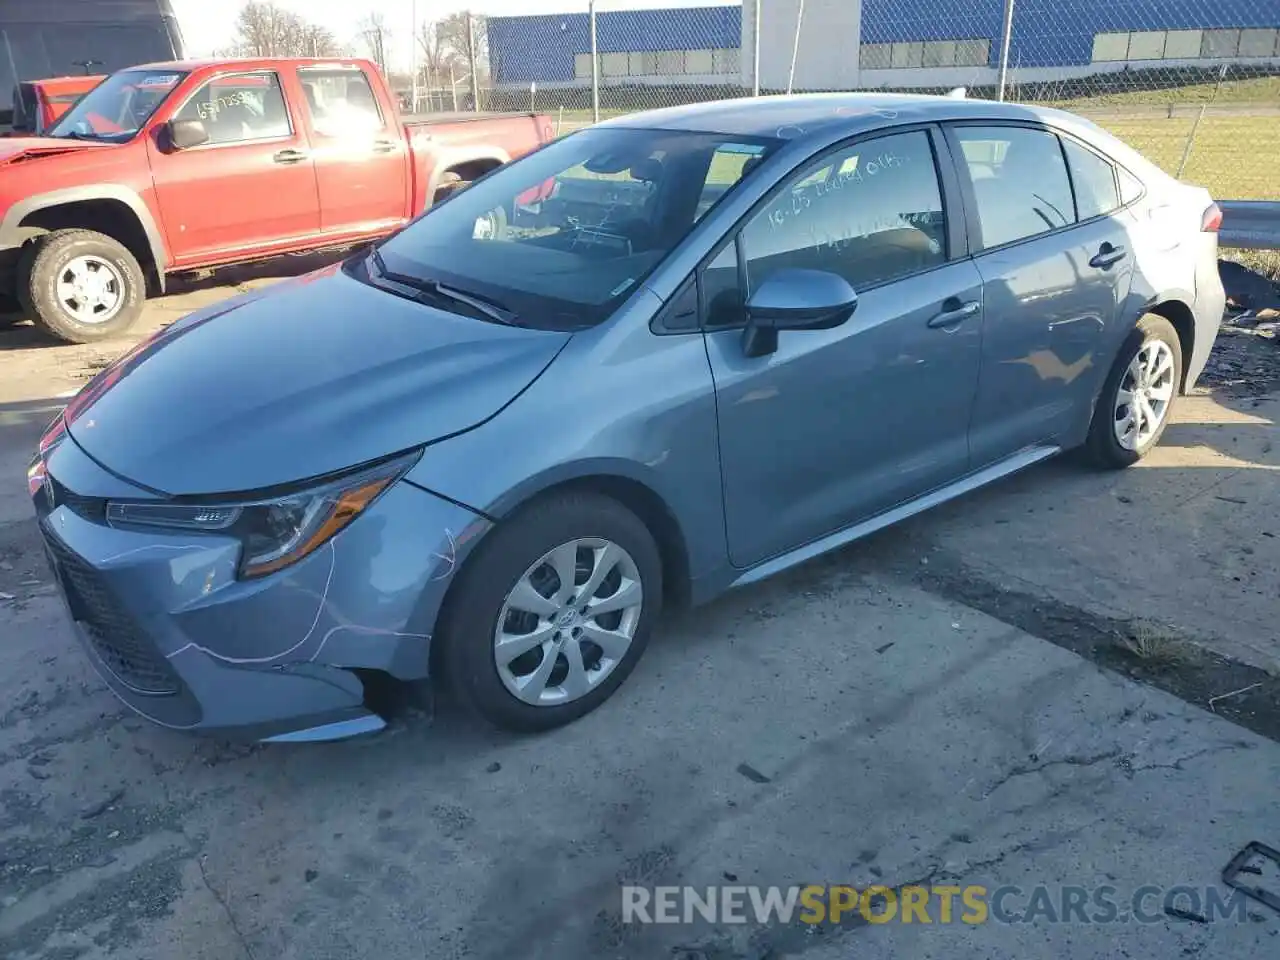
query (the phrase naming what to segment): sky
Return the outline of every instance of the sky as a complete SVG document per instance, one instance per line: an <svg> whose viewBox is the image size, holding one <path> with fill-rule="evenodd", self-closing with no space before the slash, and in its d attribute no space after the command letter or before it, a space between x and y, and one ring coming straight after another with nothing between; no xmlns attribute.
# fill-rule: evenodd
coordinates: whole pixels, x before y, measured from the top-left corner
<svg viewBox="0 0 1280 960"><path fill-rule="evenodd" d="M415 6L418 23L468 9L479 15L507 15L586 12L588 0L423 0L351 0L276 0L277 4L331 30L338 42L344 44L359 41L361 22L371 13L380 13L389 32L388 55L392 69L407 70L411 64ZM247 0L172 0L172 5L179 19L189 56L208 56L230 45L234 41L236 17ZM738 0L597 0L597 11L664 7L738 5Z"/></svg>

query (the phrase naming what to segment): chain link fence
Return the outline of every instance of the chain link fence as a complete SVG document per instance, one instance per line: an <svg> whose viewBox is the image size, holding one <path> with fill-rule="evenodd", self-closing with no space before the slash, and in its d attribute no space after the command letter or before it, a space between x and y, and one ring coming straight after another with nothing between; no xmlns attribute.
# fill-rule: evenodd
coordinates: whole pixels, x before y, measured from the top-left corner
<svg viewBox="0 0 1280 960"><path fill-rule="evenodd" d="M685 7L658 0L564 0L563 12L513 16L488 15L481 0L472 11L423 28L418 95L419 110L535 110L549 114L564 132L616 114L708 100L794 92L845 90L940 92L964 85L969 96L1053 105L1090 117L1173 174L1205 186L1220 198L1280 200L1280 4L1275 0L1171 0L1099 5L1090 0L970 0L962 8L936 0L744 0L740 4L693 0ZM453 38L447 50L437 40L441 33Z"/></svg>

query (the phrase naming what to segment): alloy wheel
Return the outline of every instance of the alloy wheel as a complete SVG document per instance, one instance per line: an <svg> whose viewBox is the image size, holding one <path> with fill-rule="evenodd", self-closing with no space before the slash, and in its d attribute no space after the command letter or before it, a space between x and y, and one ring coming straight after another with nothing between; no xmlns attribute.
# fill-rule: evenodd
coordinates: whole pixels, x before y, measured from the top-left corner
<svg viewBox="0 0 1280 960"><path fill-rule="evenodd" d="M79 323L92 325L106 323L116 316L125 302L125 281L119 270L106 260L95 255L82 255L68 261L57 274L56 295L59 306Z"/></svg>
<svg viewBox="0 0 1280 960"><path fill-rule="evenodd" d="M643 590L636 562L624 548L605 538L574 539L551 550L531 565L509 591L498 616L494 637L494 662L504 686L516 699L534 706L556 706L575 701L598 687L623 660L633 641L643 607Z"/></svg>
<svg viewBox="0 0 1280 960"><path fill-rule="evenodd" d="M1120 446L1129 451L1138 451L1144 448L1159 431L1164 422L1173 399L1175 389L1174 380L1175 364L1172 349L1163 340L1153 339L1144 343L1127 368L1117 391L1113 413L1115 437Z"/></svg>

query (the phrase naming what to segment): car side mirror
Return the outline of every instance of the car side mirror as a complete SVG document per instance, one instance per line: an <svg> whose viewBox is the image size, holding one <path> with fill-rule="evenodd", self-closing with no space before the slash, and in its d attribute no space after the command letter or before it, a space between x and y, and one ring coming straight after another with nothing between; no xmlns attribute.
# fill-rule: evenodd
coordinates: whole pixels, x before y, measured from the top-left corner
<svg viewBox="0 0 1280 960"><path fill-rule="evenodd" d="M198 120L170 120L166 126L168 143L173 149L184 150L203 145L209 142L210 136L203 122Z"/></svg>
<svg viewBox="0 0 1280 960"><path fill-rule="evenodd" d="M767 355L777 350L777 334L779 330L817 330L834 328L847 321L857 307L857 295L853 288L842 276L826 271L793 268L780 270L770 276L750 297L746 305L747 325L744 336L744 352L751 357Z"/></svg>

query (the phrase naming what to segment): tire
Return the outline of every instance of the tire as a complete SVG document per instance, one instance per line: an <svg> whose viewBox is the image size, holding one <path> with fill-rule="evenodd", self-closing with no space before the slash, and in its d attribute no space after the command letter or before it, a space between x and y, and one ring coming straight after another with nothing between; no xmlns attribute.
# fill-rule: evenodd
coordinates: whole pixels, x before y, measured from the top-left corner
<svg viewBox="0 0 1280 960"><path fill-rule="evenodd" d="M474 235L474 239L503 239L506 235L508 222L505 209L499 207L490 212L483 220L483 226L480 220L477 221L477 230ZM463 181L457 173L449 172L443 175L441 183L434 195L433 205L441 202L456 193L470 186L473 181Z"/></svg>
<svg viewBox="0 0 1280 960"><path fill-rule="evenodd" d="M468 181L463 181L458 173L448 172L442 175L441 181L434 195L433 203L438 203L455 193L470 185Z"/></svg>
<svg viewBox="0 0 1280 960"><path fill-rule="evenodd" d="M484 720L502 729L520 732L546 731L571 722L596 709L620 687L642 655L660 610L663 592L660 554L653 538L640 518L611 498L589 493L568 493L534 503L492 531L463 570L450 595L437 636L441 667L454 693ZM594 546L611 543L625 555L593 595L605 599L622 595L626 580L614 580L614 572L637 581L642 595L638 607L619 614L603 613L595 618L576 618L583 599L540 616L514 610L503 616L510 593L528 576L543 597L557 595L560 582L548 565L536 566L551 552L582 539ZM584 625L582 640L574 640L565 619L614 631L615 638L632 625L630 645L612 660L590 640ZM496 648L500 616L504 628L514 635L548 634L545 644L532 646L502 670ZM568 699L570 647L580 650L586 670L576 675L581 680L599 675L579 697ZM540 667L547 667L545 688L532 684L525 688L543 690L548 702L534 703L518 698L509 683L535 679ZM581 547L576 550L578 587L585 585L590 562L605 552ZM555 621L561 621L563 641L555 641Z"/></svg>
<svg viewBox="0 0 1280 960"><path fill-rule="evenodd" d="M121 335L136 323L143 309L146 295L146 277L138 261L129 250L113 238L91 230L67 229L52 232L41 237L30 247L19 266L18 298L35 324L61 340L72 343L92 343ZM79 315L59 296L59 281L67 276L67 270L77 266L94 278L104 275L102 296L111 300L110 307L100 305L88 309L99 311L102 319L87 320L84 312Z"/></svg>
<svg viewBox="0 0 1280 960"><path fill-rule="evenodd" d="M1183 370L1181 344L1176 331L1168 320L1158 315L1146 314L1140 319L1124 342L1106 379L1095 408L1085 448L1088 459L1097 466L1108 469L1120 469L1130 466L1145 457L1158 443L1168 423L1181 386ZM1165 386L1169 387L1168 400L1162 409L1154 401L1148 404L1158 416L1158 425L1145 436L1131 434L1132 440L1122 443L1116 423L1128 423L1127 418L1121 416L1121 392L1134 384L1129 368L1145 350L1147 357L1165 355L1171 360L1169 368L1153 381L1162 396Z"/></svg>

